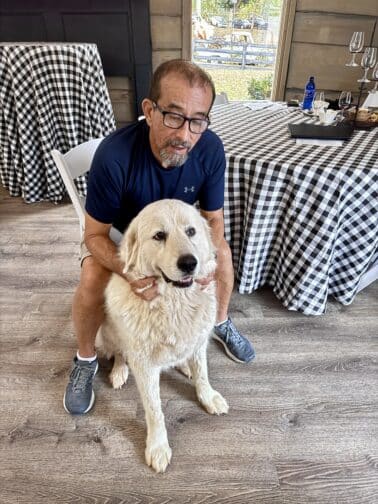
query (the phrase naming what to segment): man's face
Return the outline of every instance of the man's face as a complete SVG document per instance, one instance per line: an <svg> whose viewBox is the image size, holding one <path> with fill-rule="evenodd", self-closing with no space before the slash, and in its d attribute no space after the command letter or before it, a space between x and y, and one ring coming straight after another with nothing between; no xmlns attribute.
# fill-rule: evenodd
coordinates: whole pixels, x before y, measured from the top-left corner
<svg viewBox="0 0 378 504"><path fill-rule="evenodd" d="M180 129L173 129L164 125L163 120L163 115L157 107L154 107L151 101L146 99L143 103L143 108L147 122L150 127L150 143L153 154L163 167L167 168L184 164L188 156L189 151L193 148L200 138L201 134L192 133L189 128L189 124L187 120ZM212 101L212 91L210 86L201 87L197 85L191 88L189 84L182 76L172 73L164 77L161 81L161 93L157 105L162 110L177 113L191 118L204 119L207 117Z"/></svg>

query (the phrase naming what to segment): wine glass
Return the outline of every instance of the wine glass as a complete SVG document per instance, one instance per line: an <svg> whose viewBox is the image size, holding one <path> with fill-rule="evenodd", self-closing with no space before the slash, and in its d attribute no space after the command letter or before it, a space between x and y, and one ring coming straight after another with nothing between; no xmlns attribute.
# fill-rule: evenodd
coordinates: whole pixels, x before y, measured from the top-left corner
<svg viewBox="0 0 378 504"><path fill-rule="evenodd" d="M341 114L342 117L344 120L345 112L350 106L352 101L351 91L342 91L340 94L338 101L339 109L342 111Z"/></svg>
<svg viewBox="0 0 378 504"><path fill-rule="evenodd" d="M349 52L353 54L352 59L350 62L345 65L348 66L357 67L358 65L355 61L355 54L361 52L363 48L364 44L364 32L354 32L351 38L349 46Z"/></svg>
<svg viewBox="0 0 378 504"><path fill-rule="evenodd" d="M378 64L377 62L372 72L372 79L375 80L375 85L371 92L374 93L378 91Z"/></svg>
<svg viewBox="0 0 378 504"><path fill-rule="evenodd" d="M313 106L314 115L317 116L319 116L319 112L320 110L325 108L325 103L324 92L317 92L314 97Z"/></svg>
<svg viewBox="0 0 378 504"><path fill-rule="evenodd" d="M358 79L358 82L365 83L371 82L369 81L371 80L367 79L367 74L368 70L374 66L376 61L377 55L377 48L373 47L366 47L363 55L361 61L361 65L365 70L364 76L360 79Z"/></svg>

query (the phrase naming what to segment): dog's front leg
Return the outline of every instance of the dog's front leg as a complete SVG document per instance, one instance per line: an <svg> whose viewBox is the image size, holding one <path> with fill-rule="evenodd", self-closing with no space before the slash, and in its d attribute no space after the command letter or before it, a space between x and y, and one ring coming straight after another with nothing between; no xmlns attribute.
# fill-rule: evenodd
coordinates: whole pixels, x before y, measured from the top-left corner
<svg viewBox="0 0 378 504"><path fill-rule="evenodd" d="M147 464L152 467L157 472L164 472L170 462L172 453L168 440L164 417L161 406L159 380L160 382L160 370L156 368L142 368L139 362L137 366L133 371L142 400L145 412L147 427L147 435L145 455Z"/></svg>
<svg viewBox="0 0 378 504"><path fill-rule="evenodd" d="M192 374L194 386L195 386L198 399L207 411L209 413L218 415L227 413L229 408L227 403L223 396L212 388L208 379L207 360L206 356L207 344L207 340L193 355L188 361Z"/></svg>

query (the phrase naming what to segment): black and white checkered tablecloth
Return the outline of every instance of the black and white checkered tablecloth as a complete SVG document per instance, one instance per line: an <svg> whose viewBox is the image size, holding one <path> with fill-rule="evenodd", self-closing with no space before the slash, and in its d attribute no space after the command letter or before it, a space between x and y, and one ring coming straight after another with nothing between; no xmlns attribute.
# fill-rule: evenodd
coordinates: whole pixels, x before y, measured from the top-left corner
<svg viewBox="0 0 378 504"><path fill-rule="evenodd" d="M47 43L1 43L0 48L0 170L1 182L9 191L12 196L21 196L29 203L41 200L60 201L65 193L64 186L50 154L51 149L56 148L64 152L88 139L104 136L115 129L115 122L103 72L101 60L95 44ZM86 188L85 179L79 181L79 189L84 193Z"/></svg>
<svg viewBox="0 0 378 504"><path fill-rule="evenodd" d="M301 111L286 108L252 111L241 103L217 106L212 113L212 128L223 140L227 160L225 214L226 236L231 246L240 293L250 293L263 285L271 285L276 295L288 309L313 315L325 313L327 298L330 294L344 305L353 302L361 275L378 256L378 127L370 131L354 131L352 138L339 147L299 145L289 135L287 123L304 121Z"/></svg>

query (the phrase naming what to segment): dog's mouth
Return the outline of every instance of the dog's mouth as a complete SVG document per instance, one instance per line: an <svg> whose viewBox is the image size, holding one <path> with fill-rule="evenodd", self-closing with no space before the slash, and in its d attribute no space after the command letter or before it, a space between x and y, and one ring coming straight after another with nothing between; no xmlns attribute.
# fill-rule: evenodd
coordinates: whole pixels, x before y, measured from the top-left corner
<svg viewBox="0 0 378 504"><path fill-rule="evenodd" d="M175 287L184 288L190 287L193 283L193 277L189 276L185 277L179 281L175 281L171 279L161 270L162 276L166 283L173 283L171 284Z"/></svg>

